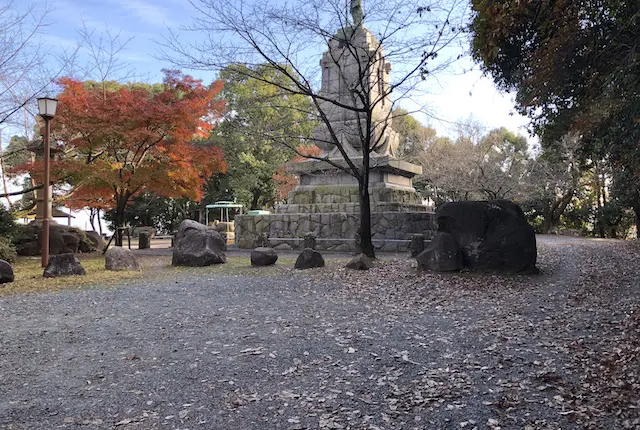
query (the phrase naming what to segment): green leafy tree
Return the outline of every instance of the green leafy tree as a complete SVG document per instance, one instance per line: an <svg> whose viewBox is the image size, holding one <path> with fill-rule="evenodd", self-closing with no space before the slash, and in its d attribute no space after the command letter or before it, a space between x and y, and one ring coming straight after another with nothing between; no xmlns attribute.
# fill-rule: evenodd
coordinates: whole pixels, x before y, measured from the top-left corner
<svg viewBox="0 0 640 430"><path fill-rule="evenodd" d="M226 101L228 113L211 138L218 145L223 149L228 168L227 172L228 184L223 183L221 179L210 181L209 194L220 197L232 195L251 210L274 206L277 199L277 191L274 176L278 170L295 155L294 149L300 142L300 137L308 137L316 124L310 113L312 109L310 100L305 96L287 93L277 86L249 77L256 73L281 86L291 86L291 81L278 69L265 65L254 66L252 71L244 70L250 66L236 65L222 69L219 78L225 83L220 97Z"/></svg>
<svg viewBox="0 0 640 430"><path fill-rule="evenodd" d="M638 228L640 232L640 161L637 153L640 137L638 123L640 108L640 51L637 44L640 39L640 9L637 2L613 0L589 1L585 0L551 1L508 1L472 0L473 18L471 29L473 33L473 55L501 88L516 92L516 105L520 112L530 117L533 128L542 138L543 145L554 145L565 133L574 132L581 136L580 152L584 157L606 162L613 171L625 170L626 192L619 200L635 210Z"/></svg>

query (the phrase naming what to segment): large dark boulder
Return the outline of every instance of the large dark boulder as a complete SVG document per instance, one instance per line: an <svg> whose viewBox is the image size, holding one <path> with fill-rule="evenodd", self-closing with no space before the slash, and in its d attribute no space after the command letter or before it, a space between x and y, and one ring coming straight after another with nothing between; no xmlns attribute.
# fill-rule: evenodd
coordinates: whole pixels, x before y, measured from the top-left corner
<svg viewBox="0 0 640 430"><path fill-rule="evenodd" d="M439 232L449 233L461 249L464 266L472 270L494 270L520 273L525 272L536 272L537 249L534 229L527 223L524 213L518 205L510 201L504 200L494 200L492 201L469 201L446 203L441 206L436 213Z"/></svg>
<svg viewBox="0 0 640 430"><path fill-rule="evenodd" d="M4 260L0 260L0 284L9 283L14 281L14 276L13 269L11 265L11 264Z"/></svg>
<svg viewBox="0 0 640 430"><path fill-rule="evenodd" d="M130 249L119 247L110 247L105 254L105 266L106 270L114 271L137 270L141 269L134 254Z"/></svg>
<svg viewBox="0 0 640 430"><path fill-rule="evenodd" d="M44 272L44 277L56 277L76 275L84 275L87 273L73 253L64 253L50 256L48 264Z"/></svg>
<svg viewBox="0 0 640 430"><path fill-rule="evenodd" d="M322 255L317 251L309 248L305 248L300 254L297 259L295 263L295 269L307 269L320 267L324 267L325 264Z"/></svg>
<svg viewBox="0 0 640 430"><path fill-rule="evenodd" d="M419 254L416 258L419 268L427 270L442 272L453 271L457 271L463 269L463 262L461 249L449 233L442 232L438 232L426 249Z"/></svg>
<svg viewBox="0 0 640 430"><path fill-rule="evenodd" d="M260 247L253 249L250 255L251 266L267 266L275 264L278 258L276 251L272 248L268 247Z"/></svg>
<svg viewBox="0 0 640 430"><path fill-rule="evenodd" d="M174 241L172 264L178 266L189 266L193 267L208 266L214 264L220 264L226 262L226 256L224 252L226 249L226 243L222 236L214 229L192 220L184 220L180 225Z"/></svg>

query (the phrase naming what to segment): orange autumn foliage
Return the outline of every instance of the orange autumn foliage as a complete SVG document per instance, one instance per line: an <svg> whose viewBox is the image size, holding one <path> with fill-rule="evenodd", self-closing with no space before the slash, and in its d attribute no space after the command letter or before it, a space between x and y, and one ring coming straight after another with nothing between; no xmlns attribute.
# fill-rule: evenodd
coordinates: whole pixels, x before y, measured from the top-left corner
<svg viewBox="0 0 640 430"><path fill-rule="evenodd" d="M207 88L199 81L175 71L165 71L164 83L155 85L80 82L67 77L59 80L63 90L59 97L58 111L52 123L52 132L55 140L63 143L67 155L52 163L52 176L71 185L66 204L71 208L96 207L104 209L115 208L118 213L123 213L129 199L140 192L151 191L166 197L185 197L200 200L202 187L211 174L226 171L222 151L218 147L193 145L193 140L207 136L224 110L224 103L214 98L222 89L222 82L216 82ZM28 170L37 175L38 166L33 165Z"/></svg>

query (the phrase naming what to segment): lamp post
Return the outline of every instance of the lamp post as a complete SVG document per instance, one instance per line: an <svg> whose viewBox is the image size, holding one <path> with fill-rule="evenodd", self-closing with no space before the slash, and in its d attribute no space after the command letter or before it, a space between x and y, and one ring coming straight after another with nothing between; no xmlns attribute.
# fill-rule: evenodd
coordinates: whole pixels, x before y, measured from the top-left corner
<svg viewBox="0 0 640 430"><path fill-rule="evenodd" d="M45 123L44 140L44 173L43 186L44 196L43 219L41 239L41 263L42 267L47 267L49 256L50 216L50 206L51 199L50 190L50 120L55 116L58 100L53 98L45 97L38 99L38 104L39 114L43 119Z"/></svg>

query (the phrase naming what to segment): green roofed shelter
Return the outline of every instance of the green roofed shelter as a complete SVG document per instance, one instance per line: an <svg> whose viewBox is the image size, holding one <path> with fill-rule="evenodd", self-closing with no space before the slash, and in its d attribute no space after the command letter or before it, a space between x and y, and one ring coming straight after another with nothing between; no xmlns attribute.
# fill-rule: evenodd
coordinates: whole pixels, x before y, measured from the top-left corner
<svg viewBox="0 0 640 430"><path fill-rule="evenodd" d="M206 211L205 216L206 224L209 225L209 212L212 208L213 210L220 209L220 222L232 222L230 215L230 210L235 210L242 214L243 205L232 201L218 201L211 204L206 205Z"/></svg>

